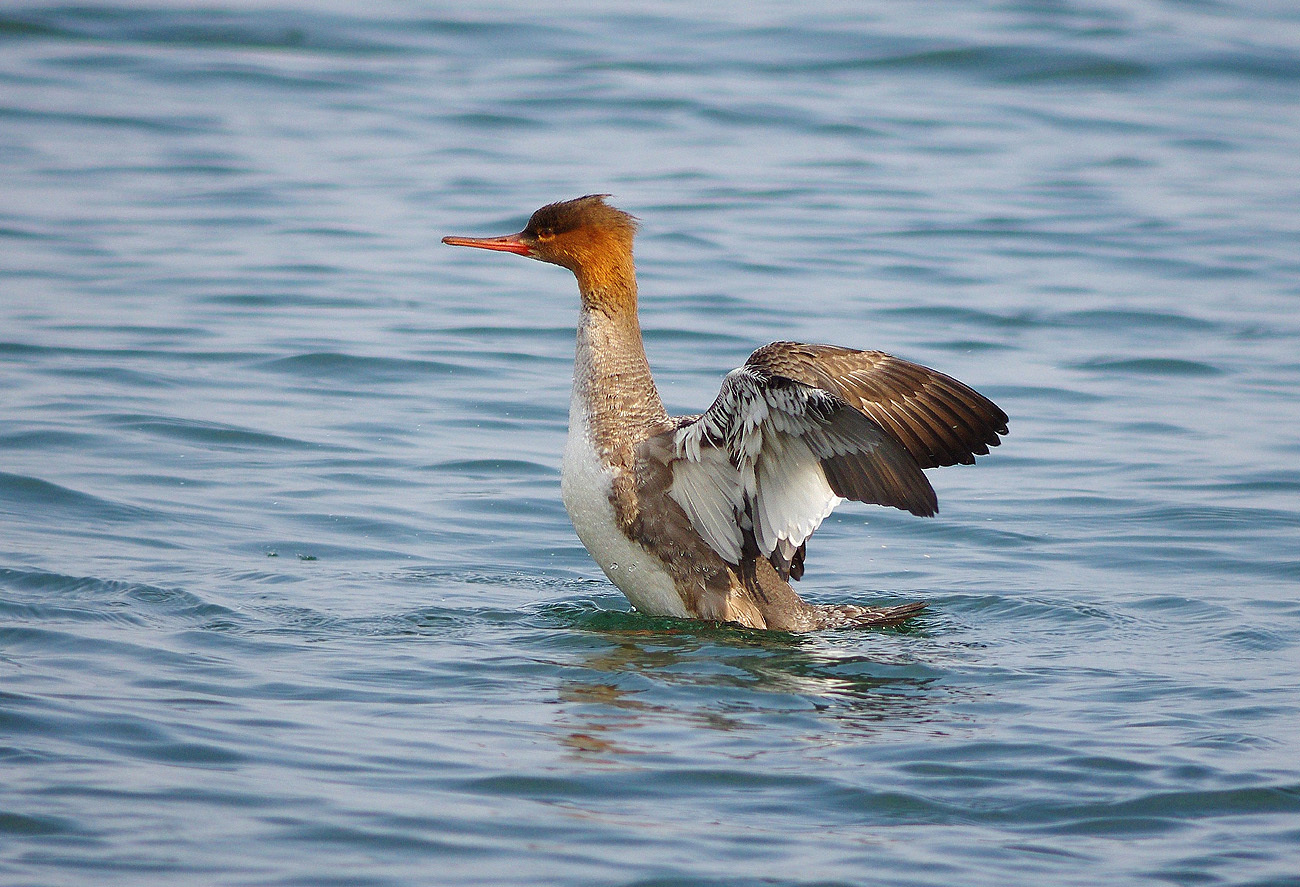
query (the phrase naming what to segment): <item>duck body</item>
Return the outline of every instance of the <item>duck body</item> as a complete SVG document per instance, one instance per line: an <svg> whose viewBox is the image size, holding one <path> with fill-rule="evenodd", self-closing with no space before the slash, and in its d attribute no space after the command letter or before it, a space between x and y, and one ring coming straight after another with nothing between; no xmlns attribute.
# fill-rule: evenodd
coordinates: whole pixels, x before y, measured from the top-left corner
<svg viewBox="0 0 1300 887"><path fill-rule="evenodd" d="M627 532L636 522L638 510L632 502L636 480L633 441L667 429L670 421L656 395L651 403L629 404L622 398L593 396L620 374L620 366L609 366L608 356L628 353L622 348L609 347L621 335L605 315L584 313L579 323L567 437L561 477L562 499L578 536L604 573L627 597L637 610L652 615L690 617L675 581L662 560Z"/></svg>
<svg viewBox="0 0 1300 887"><path fill-rule="evenodd" d="M802 576L807 539L833 508L846 498L898 507L926 517L938 510L935 495L921 469L973 460L1006 433L1006 414L957 380L886 354L778 341L755 351L744 366L728 374L714 404L700 416L669 417L651 377L637 316L632 244L636 221L594 195L541 208L520 234L491 238L446 237L444 243L515 253L568 267L577 277L582 304L577 333L569 425L561 480L562 498L578 536L606 575L639 611L649 614L735 623L752 628L798 631L902 621L923 609L923 603L886 608L805 604L789 582Z"/></svg>

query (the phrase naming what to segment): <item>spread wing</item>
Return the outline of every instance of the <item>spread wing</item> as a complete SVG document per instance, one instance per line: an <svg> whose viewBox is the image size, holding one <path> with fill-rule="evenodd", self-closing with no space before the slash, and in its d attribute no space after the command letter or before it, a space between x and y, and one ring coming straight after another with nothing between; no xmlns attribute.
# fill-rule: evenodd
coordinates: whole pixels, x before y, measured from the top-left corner
<svg viewBox="0 0 1300 887"><path fill-rule="evenodd" d="M976 455L983 455L1000 443L999 435L1007 433L1008 416L990 400L959 381L934 370L879 352L854 350L837 346L776 342L756 350L746 363L833 393L866 414L903 446L923 468L974 463Z"/></svg>
<svg viewBox="0 0 1300 887"><path fill-rule="evenodd" d="M955 380L931 370L880 353L796 343L774 343L754 352L744 366L727 375L717 399L705 413L645 442L643 453L671 466L673 480L669 492L705 542L727 562L738 565L750 544L770 559L783 577L801 575L804 542L843 499L893 506L927 517L937 512L937 499L921 468L973 461L973 453L985 453L1006 430L1006 415L990 401Z"/></svg>

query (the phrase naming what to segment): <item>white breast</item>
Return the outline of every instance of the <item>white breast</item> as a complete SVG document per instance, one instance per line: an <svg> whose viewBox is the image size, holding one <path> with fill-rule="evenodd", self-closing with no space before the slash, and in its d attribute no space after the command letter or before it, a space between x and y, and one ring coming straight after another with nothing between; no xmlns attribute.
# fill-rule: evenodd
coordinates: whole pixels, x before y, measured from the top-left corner
<svg viewBox="0 0 1300 887"><path fill-rule="evenodd" d="M575 392L571 405L569 429L562 472L562 498L577 534L590 554L611 581L622 591L637 610L650 615L689 617L672 579L658 559L639 544L627 538L618 527L610 496L613 480L612 471L600 457L591 434L586 406Z"/></svg>

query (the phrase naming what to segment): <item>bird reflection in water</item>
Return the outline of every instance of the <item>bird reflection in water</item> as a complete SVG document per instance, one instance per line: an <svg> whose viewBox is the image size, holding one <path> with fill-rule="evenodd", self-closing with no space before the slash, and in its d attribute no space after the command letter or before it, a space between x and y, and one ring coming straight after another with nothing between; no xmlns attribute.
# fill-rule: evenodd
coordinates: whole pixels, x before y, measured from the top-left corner
<svg viewBox="0 0 1300 887"><path fill-rule="evenodd" d="M648 731L705 729L728 733L769 729L777 719L787 728L807 720L807 743L835 745L901 729L923 729L952 698L951 689L936 686L942 671L917 660L916 641L926 638L923 628L912 627L816 636L745 630L644 617L634 613L603 611L585 626L608 644L580 663L586 673L560 685L560 721L566 731L560 741L574 753L593 759L658 752L662 743L641 740Z"/></svg>

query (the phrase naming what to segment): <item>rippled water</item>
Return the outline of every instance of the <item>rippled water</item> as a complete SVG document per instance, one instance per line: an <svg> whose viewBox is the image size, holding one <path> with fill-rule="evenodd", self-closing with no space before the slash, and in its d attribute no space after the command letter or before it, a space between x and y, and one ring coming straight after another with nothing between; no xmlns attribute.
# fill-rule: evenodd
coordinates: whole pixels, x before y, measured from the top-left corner
<svg viewBox="0 0 1300 887"><path fill-rule="evenodd" d="M0 882L8 884L422 885L427 884L1300 884L1300 13L1291 2L1087 2L749 5L625 4L25 4L0 5ZM862 506L840 510L813 539L803 593L821 602L931 600L931 613L905 630L772 636L635 615L572 536L557 493L577 295L567 272L532 262L439 247L440 235L511 232L540 203L605 190L645 222L638 252L648 349L670 410L700 410L753 347L779 337L885 349L953 373L996 399L1012 417L1010 438L979 466L932 472L943 511L933 522Z"/></svg>

